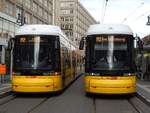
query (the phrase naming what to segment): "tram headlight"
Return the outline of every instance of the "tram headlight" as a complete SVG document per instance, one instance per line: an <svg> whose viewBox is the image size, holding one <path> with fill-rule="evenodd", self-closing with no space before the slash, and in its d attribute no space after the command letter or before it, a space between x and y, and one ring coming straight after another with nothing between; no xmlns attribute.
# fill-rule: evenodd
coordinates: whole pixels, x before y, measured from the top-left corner
<svg viewBox="0 0 150 113"><path fill-rule="evenodd" d="M57 72L55 72L54 75L56 75L56 76L60 74Z"/></svg>
<svg viewBox="0 0 150 113"><path fill-rule="evenodd" d="M21 75L21 73L12 72L12 76L16 76Z"/></svg>
<svg viewBox="0 0 150 113"><path fill-rule="evenodd" d="M136 74L130 73L124 73L123 76L131 76Z"/></svg>

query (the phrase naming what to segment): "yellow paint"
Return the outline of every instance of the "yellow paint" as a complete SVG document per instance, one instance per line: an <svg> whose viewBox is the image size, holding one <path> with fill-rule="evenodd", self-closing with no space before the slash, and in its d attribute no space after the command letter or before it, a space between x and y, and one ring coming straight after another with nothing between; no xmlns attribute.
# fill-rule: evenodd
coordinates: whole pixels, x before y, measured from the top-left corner
<svg viewBox="0 0 150 113"><path fill-rule="evenodd" d="M67 68L69 69L66 69L65 82L65 86L67 86L73 79L72 71L71 68Z"/></svg>
<svg viewBox="0 0 150 113"><path fill-rule="evenodd" d="M144 57L149 57L150 55L150 53L146 53L145 52Z"/></svg>
<svg viewBox="0 0 150 113"><path fill-rule="evenodd" d="M134 76L118 77L114 78L105 76L101 77L102 76L85 76L85 88L86 92L91 93L109 94L122 94L135 93L136 91L136 77Z"/></svg>
<svg viewBox="0 0 150 113"><path fill-rule="evenodd" d="M12 90L16 92L46 92L61 91L62 89L62 82L61 82L62 80L61 76L13 76L12 79Z"/></svg>

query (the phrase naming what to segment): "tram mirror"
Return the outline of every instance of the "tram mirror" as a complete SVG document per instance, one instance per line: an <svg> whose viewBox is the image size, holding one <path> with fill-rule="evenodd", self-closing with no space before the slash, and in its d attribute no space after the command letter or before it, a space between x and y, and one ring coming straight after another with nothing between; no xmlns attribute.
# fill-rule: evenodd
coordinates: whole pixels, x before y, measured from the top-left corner
<svg viewBox="0 0 150 113"><path fill-rule="evenodd" d="M84 46L84 38L83 36L80 42L79 49L82 50L83 50Z"/></svg>
<svg viewBox="0 0 150 113"><path fill-rule="evenodd" d="M141 37L136 37L137 39L137 45L139 50L143 50L143 41L139 38Z"/></svg>

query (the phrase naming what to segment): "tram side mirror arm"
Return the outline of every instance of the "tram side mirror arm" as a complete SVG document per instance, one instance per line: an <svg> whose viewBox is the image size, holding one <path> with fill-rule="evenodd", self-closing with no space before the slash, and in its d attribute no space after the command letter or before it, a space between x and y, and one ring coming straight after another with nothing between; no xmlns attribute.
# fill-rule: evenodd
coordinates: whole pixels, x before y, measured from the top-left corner
<svg viewBox="0 0 150 113"><path fill-rule="evenodd" d="M81 41L80 42L79 49L82 50L84 49L85 37L82 37Z"/></svg>

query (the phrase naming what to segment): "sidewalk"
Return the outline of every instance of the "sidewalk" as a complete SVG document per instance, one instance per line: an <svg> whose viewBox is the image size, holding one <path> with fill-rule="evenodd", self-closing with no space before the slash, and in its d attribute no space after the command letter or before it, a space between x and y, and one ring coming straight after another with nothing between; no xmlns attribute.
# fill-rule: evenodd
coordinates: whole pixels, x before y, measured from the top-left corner
<svg viewBox="0 0 150 113"><path fill-rule="evenodd" d="M0 83L0 96L2 96L4 94L11 92L11 84L9 83L2 83L4 84Z"/></svg>
<svg viewBox="0 0 150 113"><path fill-rule="evenodd" d="M8 74L4 76L5 77L0 76L0 96L1 96L7 93L11 92L11 86L10 75Z"/></svg>
<svg viewBox="0 0 150 113"><path fill-rule="evenodd" d="M137 93L147 100L149 103L150 101L150 81L138 80L137 83Z"/></svg>

